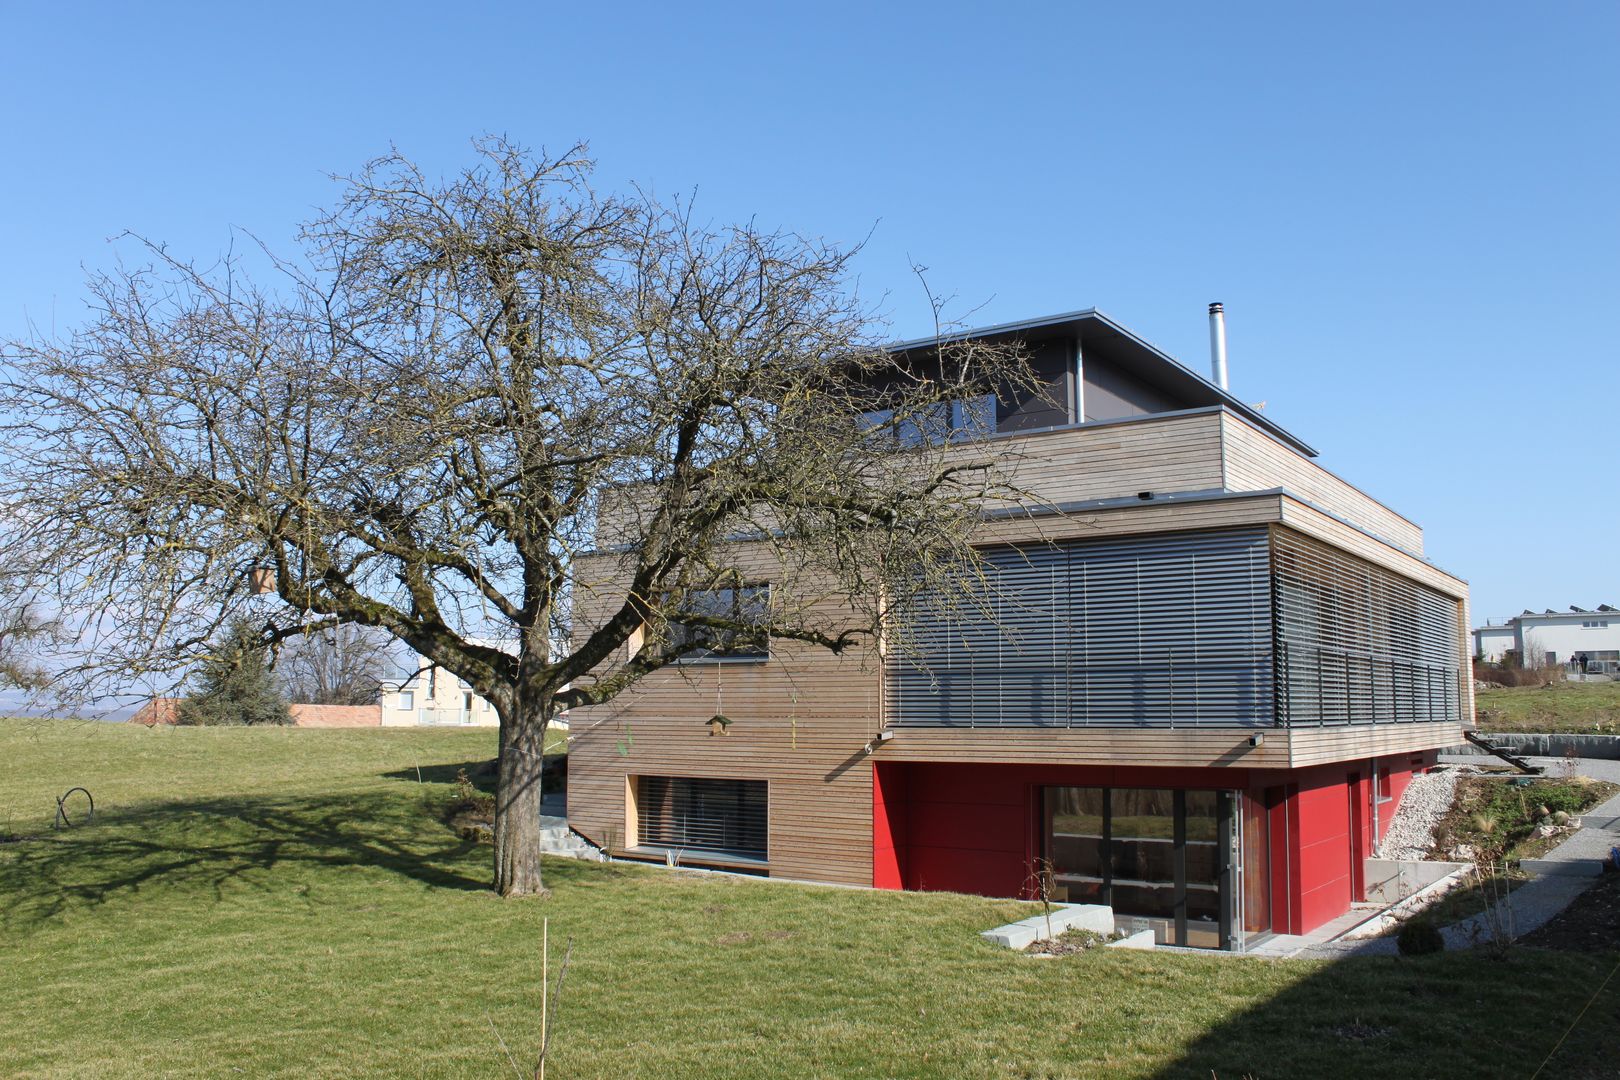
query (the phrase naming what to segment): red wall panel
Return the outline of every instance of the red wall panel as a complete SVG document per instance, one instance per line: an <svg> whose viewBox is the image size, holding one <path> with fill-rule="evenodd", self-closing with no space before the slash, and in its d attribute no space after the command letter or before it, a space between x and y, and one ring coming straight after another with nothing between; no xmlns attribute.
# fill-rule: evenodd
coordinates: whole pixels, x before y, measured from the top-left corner
<svg viewBox="0 0 1620 1080"><path fill-rule="evenodd" d="M1278 933L1306 933L1350 910L1361 872L1351 859L1356 848L1364 858L1373 853L1371 796L1376 784L1367 762L1353 767L1341 764L1302 770L1160 769L994 764L878 763L874 788L874 884L880 887L956 891L995 896L1017 896L1026 893L1039 830L1038 789L1050 785L1245 789L1269 801L1272 925ZM1385 830L1411 777L1411 757L1389 758L1392 800L1379 805L1379 831ZM1352 774L1361 779L1354 789L1348 783Z"/></svg>

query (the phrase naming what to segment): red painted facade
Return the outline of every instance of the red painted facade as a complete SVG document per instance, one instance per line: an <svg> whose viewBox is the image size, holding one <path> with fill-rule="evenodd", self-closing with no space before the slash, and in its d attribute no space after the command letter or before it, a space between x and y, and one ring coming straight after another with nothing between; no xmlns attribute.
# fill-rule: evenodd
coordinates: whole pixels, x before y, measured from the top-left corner
<svg viewBox="0 0 1620 1080"><path fill-rule="evenodd" d="M965 892L989 896L1028 895L1034 859L1041 854L1041 788L1051 786L1241 790L1265 810L1270 839L1270 903L1272 930L1281 933L1305 933L1346 912L1363 894L1362 861L1376 850L1374 822L1379 769L1387 770L1387 799L1376 803L1377 835L1381 838L1414 772L1434 764L1431 753L1292 770L1124 768L1014 764L877 763L874 767L873 885L878 888Z"/></svg>

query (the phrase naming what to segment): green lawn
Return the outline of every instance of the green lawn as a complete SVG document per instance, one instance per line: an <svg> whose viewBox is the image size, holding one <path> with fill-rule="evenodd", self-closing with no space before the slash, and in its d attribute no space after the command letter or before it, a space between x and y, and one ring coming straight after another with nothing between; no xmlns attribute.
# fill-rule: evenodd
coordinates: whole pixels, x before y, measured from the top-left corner
<svg viewBox="0 0 1620 1080"><path fill-rule="evenodd" d="M461 840L438 820L457 766L492 755L493 734L479 731L156 730L74 723L0 721L0 830L40 838L0 845L0 1076L511 1076L490 1025L523 1057L536 1042L541 919L549 916L554 946L572 936L575 950L548 1074L554 1077L1094 1077L1529 1076L1619 957L1515 950L1504 961L1466 955L1326 964L1103 950L1043 961L988 946L977 932L1025 912L1022 905L953 895L877 893L564 862L549 864L551 900L504 902L486 893L488 849ZM1620 1056L1620 975L1542 1075L1607 1075ZM52 833L53 796L77 782L98 794L98 820L89 828Z"/></svg>
<svg viewBox="0 0 1620 1080"><path fill-rule="evenodd" d="M1569 683L1560 681L1545 687L1498 687L1476 691L1476 717L1482 732L1510 732L1620 735L1620 683Z"/></svg>

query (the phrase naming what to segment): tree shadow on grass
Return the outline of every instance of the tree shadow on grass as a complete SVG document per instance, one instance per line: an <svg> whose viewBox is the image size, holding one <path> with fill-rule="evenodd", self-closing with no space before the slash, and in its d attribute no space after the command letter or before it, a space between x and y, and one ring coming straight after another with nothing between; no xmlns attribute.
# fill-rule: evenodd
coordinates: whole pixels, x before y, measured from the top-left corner
<svg viewBox="0 0 1620 1080"><path fill-rule="evenodd" d="M381 774L385 779L440 784L454 784L463 772L477 789L487 794L493 794L497 780L496 759L487 758L458 763L429 765L396 770Z"/></svg>
<svg viewBox="0 0 1620 1080"><path fill-rule="evenodd" d="M454 784L463 773L476 789L486 794L494 794L498 778L497 759L487 758L458 763L429 765L396 770L381 774L385 779L430 783ZM541 782L544 789L552 791L566 782L566 754L545 754Z"/></svg>
<svg viewBox="0 0 1620 1080"><path fill-rule="evenodd" d="M1555 1076L1611 1076L1620 1054L1620 978L1594 999L1590 1010L1561 1046L1557 1041L1620 956L1585 956L1518 947L1502 958L1480 949L1414 958L1349 958L1331 963L1222 959L1230 968L1214 971L1222 989L1247 997L1245 964L1301 964L1302 978L1211 1025L1185 1048L1176 1060L1155 1074L1155 1080L1298 1076L1378 1078L1437 1076L1528 1076L1546 1061Z"/></svg>
<svg viewBox="0 0 1620 1080"><path fill-rule="evenodd" d="M94 825L11 846L0 860L0 924L13 931L28 931L71 909L95 906L140 894L161 893L183 903L208 895L218 899L227 887L271 890L275 877L300 868L350 868L396 875L436 889L487 890L477 843L457 837L437 821L438 808L429 802L380 793L298 798L253 797L169 803L100 815Z"/></svg>

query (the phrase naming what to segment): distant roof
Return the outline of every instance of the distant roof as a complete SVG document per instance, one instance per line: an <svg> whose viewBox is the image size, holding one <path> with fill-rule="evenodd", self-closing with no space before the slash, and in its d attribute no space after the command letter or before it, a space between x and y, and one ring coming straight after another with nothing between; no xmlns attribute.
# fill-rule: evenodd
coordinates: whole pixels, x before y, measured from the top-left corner
<svg viewBox="0 0 1620 1080"><path fill-rule="evenodd" d="M890 345L890 352L901 352L929 348L939 343L982 338L1016 338L1072 335L1080 339L1082 352L1090 345L1108 345L1111 358L1120 362L1130 373L1147 382L1161 386L1195 405L1223 405L1306 456L1317 457L1318 452L1260 412L1095 308L1089 308L1056 315L946 333Z"/></svg>

